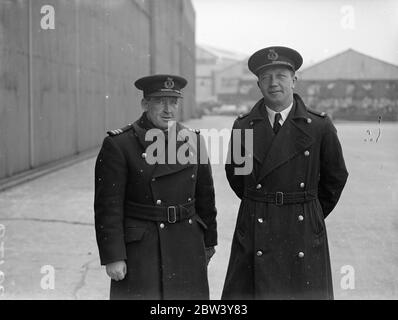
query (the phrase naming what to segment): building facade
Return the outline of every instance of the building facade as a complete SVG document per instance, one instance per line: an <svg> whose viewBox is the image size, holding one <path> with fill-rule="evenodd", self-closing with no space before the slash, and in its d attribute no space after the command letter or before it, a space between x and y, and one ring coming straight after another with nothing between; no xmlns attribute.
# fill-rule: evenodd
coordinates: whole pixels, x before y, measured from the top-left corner
<svg viewBox="0 0 398 320"><path fill-rule="evenodd" d="M247 60L245 59L234 64L215 73L215 86L217 94L217 99L222 103L235 105L238 107L244 106L249 107L254 105L261 97L261 93L258 88L256 76L250 72L247 66Z"/></svg>
<svg viewBox="0 0 398 320"><path fill-rule="evenodd" d="M216 72L234 64L241 60L245 56L224 50L215 48L208 46L196 46L196 100L198 104L217 101L218 95L215 76Z"/></svg>
<svg viewBox="0 0 398 320"><path fill-rule="evenodd" d="M327 112L332 117L336 119L357 120L365 120L374 121L380 119L387 121L398 121L398 66L374 58L351 49L345 51L298 72L298 80L296 90L303 98L307 105L318 110Z"/></svg>
<svg viewBox="0 0 398 320"><path fill-rule="evenodd" d="M297 72L298 79L295 89L302 97L308 106L321 111L325 111L332 117L337 119L358 120L368 120L372 121L380 119L387 121L398 121L398 66L371 57L351 49L345 51ZM215 90L217 98L221 103L251 106L262 97L257 85L257 79L248 69L246 59L225 68L215 72Z"/></svg>

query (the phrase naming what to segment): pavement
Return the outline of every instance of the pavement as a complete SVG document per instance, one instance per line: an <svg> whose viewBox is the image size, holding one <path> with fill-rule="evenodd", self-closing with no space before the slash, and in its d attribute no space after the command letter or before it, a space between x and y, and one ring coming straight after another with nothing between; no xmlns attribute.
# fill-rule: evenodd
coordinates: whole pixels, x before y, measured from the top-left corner
<svg viewBox="0 0 398 320"><path fill-rule="evenodd" d="M93 202L94 192L93 187L95 158L91 158L7 190L0 193L0 299L64 299L68 300L109 299L109 281L104 269L100 264L95 240ZM380 138L377 143L370 140L370 133L379 130L373 123L347 123L336 124L338 130L350 176L345 190L338 205L326 221L331 255L333 280L336 299L398 299L398 293L398 194L398 150L395 145L398 132L398 124L383 124ZM229 257L230 246L239 203L228 185L222 164L212 164L216 195L216 205L218 210L219 242L216 254L208 267L211 299L220 299ZM208 116L185 122L191 128L231 128L234 118L226 116Z"/></svg>

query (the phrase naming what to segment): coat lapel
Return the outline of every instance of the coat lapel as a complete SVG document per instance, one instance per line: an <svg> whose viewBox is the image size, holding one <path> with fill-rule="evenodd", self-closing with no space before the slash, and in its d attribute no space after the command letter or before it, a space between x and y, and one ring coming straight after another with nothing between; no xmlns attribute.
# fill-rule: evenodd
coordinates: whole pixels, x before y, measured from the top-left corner
<svg viewBox="0 0 398 320"><path fill-rule="evenodd" d="M295 99L291 112L278 133L273 140L271 145L268 151L258 176L258 181L260 181L277 168L308 148L315 142L314 138L312 137L306 120L309 116L301 100L297 101Z"/></svg>
<svg viewBox="0 0 398 320"><path fill-rule="evenodd" d="M136 121L133 125L134 134L137 139L143 148L143 152L147 152L147 148L155 141L165 145L163 152L159 153L158 158L161 159L164 153L165 163L156 163L152 165L154 167L152 177L159 177L175 173L190 167L194 165L192 163L182 164L177 160L177 152L186 142L189 146L189 151L196 157L197 148L196 139L198 139L196 134L188 130L178 123L176 125L177 130L170 129L170 135L164 134L161 131L155 138L159 140L147 141L144 139L148 129L143 128L139 125L139 121ZM169 140L175 142L175 150L171 153L175 155L174 161L168 161L168 154ZM184 142L184 136L189 135L189 140ZM178 132L178 141L176 137L176 132Z"/></svg>
<svg viewBox="0 0 398 320"><path fill-rule="evenodd" d="M145 139L145 135L147 131L147 130L138 125L139 121L137 121L132 124L133 129L132 133L137 139L142 147L144 153L148 146L152 144L152 141L146 141Z"/></svg>
<svg viewBox="0 0 398 320"><path fill-rule="evenodd" d="M248 116L241 120L242 122L241 129L253 129L253 150L248 150L248 148L244 147L246 154L252 153L255 160L260 164L262 163L266 155L268 149L271 144L274 135L271 127L269 123L268 118L265 117L263 99L257 102ZM242 137L241 142L243 146L246 144Z"/></svg>
<svg viewBox="0 0 398 320"><path fill-rule="evenodd" d="M192 154L190 159L198 159L197 154L197 145L196 140L198 137L195 133L190 131L178 123L176 123L176 127L170 127L170 135L168 135L166 145L165 153L166 164L156 164L153 173L153 177L157 178L158 177L174 174L178 172L194 166L194 163L189 161L186 163L181 163L178 158L179 150L189 150ZM170 154L169 153L168 148L172 148ZM188 136L188 141L183 139ZM169 159L169 156L174 157ZM169 144L175 144L173 146Z"/></svg>
<svg viewBox="0 0 398 320"><path fill-rule="evenodd" d="M269 149L272 143L274 137L274 133L268 119L263 102L258 107L258 112L261 118L261 121L256 122L253 128L253 135L254 139L253 143L254 153L254 157L257 162L261 164L264 160Z"/></svg>

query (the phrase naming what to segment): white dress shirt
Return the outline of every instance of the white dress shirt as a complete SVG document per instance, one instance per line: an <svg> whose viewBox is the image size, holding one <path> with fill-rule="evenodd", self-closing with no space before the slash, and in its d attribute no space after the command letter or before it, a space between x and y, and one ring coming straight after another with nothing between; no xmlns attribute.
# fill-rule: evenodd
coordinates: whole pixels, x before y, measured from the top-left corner
<svg viewBox="0 0 398 320"><path fill-rule="evenodd" d="M280 112L279 113L281 114L281 118L279 121L281 127L287 118L292 108L293 104L293 101L289 106ZM275 114L278 113L274 111L267 106L266 107L266 108L268 116L270 122L272 128L274 124Z"/></svg>

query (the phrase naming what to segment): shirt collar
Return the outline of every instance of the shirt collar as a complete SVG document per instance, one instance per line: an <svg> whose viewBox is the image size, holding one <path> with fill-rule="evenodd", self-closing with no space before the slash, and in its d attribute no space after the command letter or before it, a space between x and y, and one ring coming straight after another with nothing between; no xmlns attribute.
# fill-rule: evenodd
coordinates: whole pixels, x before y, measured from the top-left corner
<svg viewBox="0 0 398 320"><path fill-rule="evenodd" d="M292 108L293 104L293 101L289 106L280 112L279 113L281 114L281 118L280 122L282 125L287 118ZM269 106L265 106L266 108L269 120L272 126L274 122L276 112L268 107Z"/></svg>

